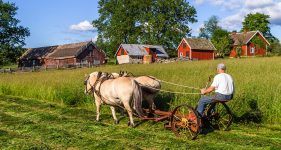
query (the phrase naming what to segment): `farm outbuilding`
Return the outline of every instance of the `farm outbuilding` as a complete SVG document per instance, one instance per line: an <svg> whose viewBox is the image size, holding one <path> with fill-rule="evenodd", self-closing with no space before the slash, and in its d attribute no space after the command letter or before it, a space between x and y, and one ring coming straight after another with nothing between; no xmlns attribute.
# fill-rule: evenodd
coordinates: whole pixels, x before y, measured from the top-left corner
<svg viewBox="0 0 281 150"><path fill-rule="evenodd" d="M261 32L257 31L251 31L249 32L242 32L240 33L232 32L230 35L234 42L230 53L230 57L236 57L237 55L237 48L241 48L240 56L258 56L256 55L262 56L266 55L267 49L267 48L270 44L266 39ZM262 41L264 45L264 47L260 47L260 46L256 44L252 41L256 36L258 38Z"/></svg>
<svg viewBox="0 0 281 150"><path fill-rule="evenodd" d="M88 66L104 64L106 61L106 55L103 51L96 47L96 45L91 41L87 42L85 42L69 44L53 46L38 48L28 49L25 54L21 57L19 63L19 67L25 67L40 66L48 68L53 68L70 67L80 65Z"/></svg>
<svg viewBox="0 0 281 150"><path fill-rule="evenodd" d="M177 49L179 59L180 58L188 58L194 60L211 60L215 58L215 53L216 49L213 44L209 40L202 38L183 38Z"/></svg>
<svg viewBox="0 0 281 150"><path fill-rule="evenodd" d="M159 45L151 45L133 44L121 44L118 49L115 55L119 64L132 63L149 63L157 61L159 59L164 59L169 57L165 50L163 46Z"/></svg>
<svg viewBox="0 0 281 150"><path fill-rule="evenodd" d="M46 56L57 48L57 46L47 46L49 47L32 48L28 48L22 56L20 57L18 66L21 67L28 67L39 66L43 66L45 64L44 59Z"/></svg>

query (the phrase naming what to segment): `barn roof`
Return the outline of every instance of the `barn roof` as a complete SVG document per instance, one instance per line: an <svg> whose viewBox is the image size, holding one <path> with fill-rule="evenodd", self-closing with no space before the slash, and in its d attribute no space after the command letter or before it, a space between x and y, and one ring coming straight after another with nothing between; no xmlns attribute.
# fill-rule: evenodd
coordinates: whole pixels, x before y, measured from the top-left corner
<svg viewBox="0 0 281 150"><path fill-rule="evenodd" d="M96 45L91 41L87 41L87 42L74 43L70 44L60 45L43 47L35 48L30 48L19 58L22 59L33 59L50 58L62 58L75 57L81 53L87 46L91 44L94 46ZM98 50L102 52L106 55L102 50L98 49Z"/></svg>
<svg viewBox="0 0 281 150"><path fill-rule="evenodd" d="M147 50L146 52L145 48L151 48L156 49L156 53L158 57L169 57L165 50L164 51L164 47L160 45L151 45L135 44L122 44L119 46L124 48L123 49L127 52L129 56L141 56L148 55ZM119 47L118 51L120 49ZM116 53L117 54L118 50Z"/></svg>
<svg viewBox="0 0 281 150"><path fill-rule="evenodd" d="M261 32L257 31L249 31L249 32L233 33L230 34L230 35L234 42L234 45L244 44L248 44L248 43L256 34L260 34L269 45L269 43L265 38Z"/></svg>
<svg viewBox="0 0 281 150"><path fill-rule="evenodd" d="M192 49L199 50L216 50L216 49L212 43L208 39L202 38L185 38L183 39L187 42L188 46Z"/></svg>
<svg viewBox="0 0 281 150"><path fill-rule="evenodd" d="M46 56L50 58L65 57L74 57L78 55L83 49L87 47L87 45L91 43L91 42L87 41L89 42L84 42L69 44L61 45L57 46L57 48L51 53Z"/></svg>
<svg viewBox="0 0 281 150"><path fill-rule="evenodd" d="M49 46L45 47L33 48L28 48L26 52L19 58L22 59L40 59L44 57L46 57L46 54L47 56L50 52L54 51L54 48L55 50L57 46Z"/></svg>

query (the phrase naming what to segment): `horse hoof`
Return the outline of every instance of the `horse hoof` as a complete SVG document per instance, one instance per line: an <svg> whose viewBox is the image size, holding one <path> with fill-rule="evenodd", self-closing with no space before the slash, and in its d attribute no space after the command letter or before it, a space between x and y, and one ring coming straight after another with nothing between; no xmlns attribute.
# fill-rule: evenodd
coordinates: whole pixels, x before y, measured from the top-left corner
<svg viewBox="0 0 281 150"><path fill-rule="evenodd" d="M135 128L135 124L131 124L131 127L134 128Z"/></svg>
<svg viewBox="0 0 281 150"><path fill-rule="evenodd" d="M114 122L115 124L119 124L119 120L115 120Z"/></svg>

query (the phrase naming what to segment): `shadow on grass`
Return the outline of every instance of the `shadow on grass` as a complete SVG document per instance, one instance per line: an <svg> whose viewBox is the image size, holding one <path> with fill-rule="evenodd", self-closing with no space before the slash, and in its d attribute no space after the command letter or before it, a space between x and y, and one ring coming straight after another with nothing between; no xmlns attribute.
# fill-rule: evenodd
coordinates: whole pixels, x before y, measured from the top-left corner
<svg viewBox="0 0 281 150"><path fill-rule="evenodd" d="M171 102L175 99L175 95L171 93L160 93L162 94L158 94L155 99L154 102L155 104L157 109L164 111L170 111L171 106Z"/></svg>
<svg viewBox="0 0 281 150"><path fill-rule="evenodd" d="M258 107L258 101L253 99L248 102L249 109L250 110L246 112L240 116L238 116L234 115L234 122L239 123L262 123L262 120L263 116L261 111Z"/></svg>

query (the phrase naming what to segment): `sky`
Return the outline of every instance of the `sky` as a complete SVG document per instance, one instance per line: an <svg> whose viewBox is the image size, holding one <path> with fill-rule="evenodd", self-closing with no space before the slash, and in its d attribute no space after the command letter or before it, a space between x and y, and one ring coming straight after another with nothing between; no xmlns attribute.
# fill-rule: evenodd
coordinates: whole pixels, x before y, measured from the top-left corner
<svg viewBox="0 0 281 150"><path fill-rule="evenodd" d="M18 8L16 18L20 20L20 25L29 28L31 35L26 38L26 47L30 48L63 44L93 40L95 41L97 37L97 31L91 24L91 22L99 17L98 10L98 0L3 0L6 2L13 2ZM189 3L197 9L197 18L198 22L193 24L189 24L192 30L192 36L198 36L200 27L202 27L205 21L215 14L219 19L219 25L230 31L236 30L239 31L242 26L242 22L245 16L249 13L253 13L258 12L270 15L271 29L271 33L281 41L281 0L188 0Z"/></svg>

